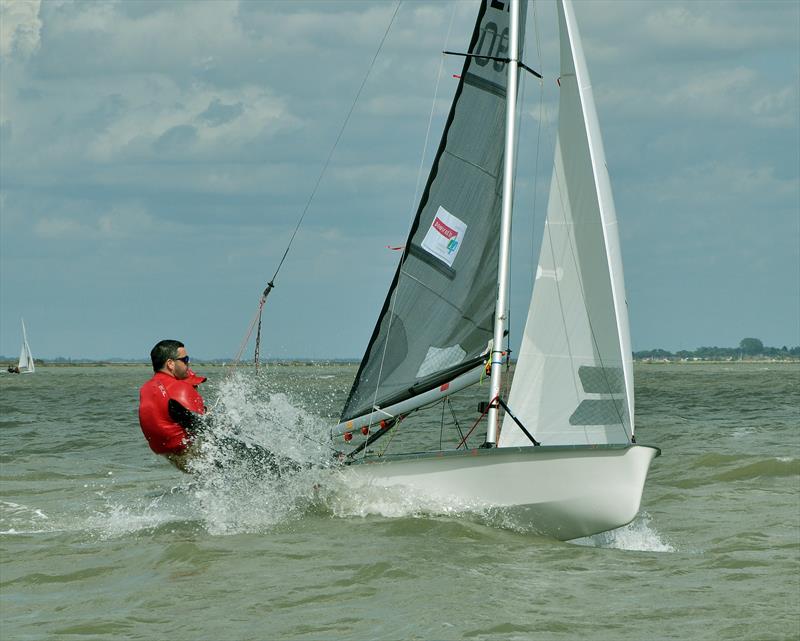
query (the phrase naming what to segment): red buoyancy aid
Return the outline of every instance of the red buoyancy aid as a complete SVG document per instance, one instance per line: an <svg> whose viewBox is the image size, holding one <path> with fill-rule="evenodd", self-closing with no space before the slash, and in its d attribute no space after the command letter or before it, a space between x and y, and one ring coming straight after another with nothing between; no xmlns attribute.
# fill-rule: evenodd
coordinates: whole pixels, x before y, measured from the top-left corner
<svg viewBox="0 0 800 641"><path fill-rule="evenodd" d="M202 397L192 384L185 380L177 379L163 372L158 372L140 388L139 420L142 431L151 449L158 454L175 454L183 452L189 444L190 438L185 429L170 416L168 406L170 400L174 400L187 409L198 414L203 414L205 409Z"/></svg>

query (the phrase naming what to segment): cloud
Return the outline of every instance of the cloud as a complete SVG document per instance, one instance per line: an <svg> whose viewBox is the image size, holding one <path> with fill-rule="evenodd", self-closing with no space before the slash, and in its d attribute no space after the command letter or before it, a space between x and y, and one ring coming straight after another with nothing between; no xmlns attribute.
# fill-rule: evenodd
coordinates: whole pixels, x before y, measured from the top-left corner
<svg viewBox="0 0 800 641"><path fill-rule="evenodd" d="M706 212L705 221L709 220L708 215L711 211L728 216L733 212L742 212L736 204L746 203L755 209L768 209L774 212L781 203L791 202L792 196L800 191L800 177L779 177L771 166L759 166L744 159L719 159L712 161L689 164L665 178L659 178L645 188L661 202L674 204L683 202L687 192L692 194L693 213Z"/></svg>
<svg viewBox="0 0 800 641"><path fill-rule="evenodd" d="M611 2L576 2L576 11L581 22L586 52L600 110L611 107L616 112L646 120L655 116L665 120L691 122L703 121L703 126L712 128L737 124L743 128L796 128L800 109L797 78L800 71L797 45L799 12L797 2ZM619 38L619 24L637 25Z"/></svg>
<svg viewBox="0 0 800 641"><path fill-rule="evenodd" d="M155 258L187 246L196 260L186 286L202 301L213 297L216 316L197 315L192 327L224 356L231 326L277 265L396 7L395 1L235 2L6 2L2 0L0 120L2 310L13 310L45 300L57 288L68 316L96 320L109 308L124 309L132 292L153 292L152 305L159 305L161 271ZM737 313L775 317L796 333L796 316L782 292L797 292L798 4L793 2L579 1L574 3L594 88L615 195L628 277L636 300L635 334L642 347L668 346L675 332L658 312L660 301L684 300L688 309L700 305L733 274L743 297L763 289L773 299L761 309L737 309ZM478 2L403 2L288 257L274 302L290 345L303 344L292 319L300 313L318 338L317 353L352 355L361 351L396 264L396 254L384 248L406 239L419 165L431 165L463 59L441 55L443 49L463 51L468 43ZM525 62L546 74L541 84L527 76L516 196L524 215L514 222L518 237L541 222L547 197L559 89L554 3L538 3L530 10ZM364 327L333 346L312 310L349 308ZM67 343L77 356L95 348L96 341L59 337L53 329L53 350ZM112 349L139 354L127 337L141 331L134 316ZM679 339L696 345L705 340L688 320ZM727 316L711 309L707 326L726 327ZM538 202L535 224L524 218L532 202ZM759 284L752 284L742 272L758 268ZM100 336L104 329L87 321L88 332ZM698 268L700 261L718 266L708 272Z"/></svg>
<svg viewBox="0 0 800 641"><path fill-rule="evenodd" d="M91 242L115 240L139 239L157 228L161 234L166 231L165 222L158 221L140 205L134 202L115 206L108 213L88 216L81 213L42 216L33 224L33 231L39 238L50 240Z"/></svg>
<svg viewBox="0 0 800 641"><path fill-rule="evenodd" d="M43 238L52 239L62 239L76 236L81 234L82 228L80 224L73 220L61 218L54 218L46 217L37 221L34 226L34 230L37 235Z"/></svg>
<svg viewBox="0 0 800 641"><path fill-rule="evenodd" d="M736 2L726 3L730 11L719 12L719 6L713 6L708 3L700 3L676 5L661 5L652 9L643 22L642 31L645 40L651 42L652 46L686 50L709 49L725 52L739 51L774 41L776 37L785 37L788 33L785 25L766 22L754 23L745 11L737 11Z"/></svg>
<svg viewBox="0 0 800 641"><path fill-rule="evenodd" d="M39 17L41 0L3 0L0 4L0 57L5 58L15 57L25 59L33 55L40 48L42 23Z"/></svg>
<svg viewBox="0 0 800 641"><path fill-rule="evenodd" d="M242 101L232 104L223 104L219 98L215 97L204 112L198 116L198 119L212 127L214 127L231 122L242 115L244 109Z"/></svg>
<svg viewBox="0 0 800 641"><path fill-rule="evenodd" d="M184 87L163 76L135 76L79 83L68 80L48 82L44 90L47 99L30 101L6 95L2 133L11 139L3 160L15 157L15 165L4 168L10 175L56 166L67 169L80 163L97 164L141 162L152 161L215 162L252 157L254 141L266 141L277 133L296 129L302 120L289 112L284 101L260 87L246 86L233 89L219 89L199 83ZM61 106L57 115L51 112L53 102Z"/></svg>
<svg viewBox="0 0 800 641"><path fill-rule="evenodd" d="M772 92L766 93L755 99L750 108L756 123L771 127L796 128L798 120L798 87L796 85L779 88Z"/></svg>

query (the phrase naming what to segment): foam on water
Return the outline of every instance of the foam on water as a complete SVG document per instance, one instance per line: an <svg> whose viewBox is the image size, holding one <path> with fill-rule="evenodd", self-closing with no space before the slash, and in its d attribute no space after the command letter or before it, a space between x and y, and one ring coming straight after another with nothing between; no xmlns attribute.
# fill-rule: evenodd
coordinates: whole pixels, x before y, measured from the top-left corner
<svg viewBox="0 0 800 641"><path fill-rule="evenodd" d="M316 505L319 484L333 460L332 451L319 437L325 422L293 404L285 393L265 393L262 381L255 377L236 374L219 384L218 396L200 441L199 455L188 463L190 472L169 489L119 502L119 491L110 491L104 482L97 493L104 505L94 509L83 526L105 538L115 538L166 526L199 528L215 535L223 535L265 531L278 524L305 514ZM278 458L273 461L265 451L273 453Z"/></svg>
<svg viewBox="0 0 800 641"><path fill-rule="evenodd" d="M113 539L146 530L151 530L161 526L183 520L180 516L180 508L175 506L167 507L162 506L155 502L150 502L143 505L126 506L110 505L107 511L99 512L90 518L88 523L92 531L99 532L101 539Z"/></svg>
<svg viewBox="0 0 800 641"><path fill-rule="evenodd" d="M291 399L285 392L276 392L265 389L264 379L237 373L222 382L219 387L219 394L213 410L213 432L215 436L230 437L266 447L276 454L309 463L325 462L331 455L331 450L321 437L324 432L325 421L293 404Z"/></svg>
<svg viewBox="0 0 800 641"><path fill-rule="evenodd" d="M47 532L52 530L50 519L42 510L8 501L0 501L0 534L31 534Z"/></svg>
<svg viewBox="0 0 800 641"><path fill-rule="evenodd" d="M320 438L323 421L293 404L285 393L264 391L262 380L256 377L236 374L221 383L218 396L207 431L200 447L200 456L191 461L190 468L193 473L193 482L188 490L188 500L194 507L196 517L210 533L219 535L262 531L306 513L316 503L316 491L328 465L332 462L332 451Z"/></svg>
<svg viewBox="0 0 800 641"><path fill-rule="evenodd" d="M335 516L342 518L376 516L388 518L400 518L456 515L469 512L474 513L481 513L487 506L469 502L460 502L453 498L444 499L430 496L405 486L389 487L378 486L366 480L351 476L334 473L328 476L324 483L319 489L320 503Z"/></svg>
<svg viewBox="0 0 800 641"><path fill-rule="evenodd" d="M675 552L674 548L668 543L664 542L658 532L652 527L650 515L646 512L642 512L629 524L617 529L592 536L576 539L570 542L575 544L588 547L609 548L633 551L656 552Z"/></svg>

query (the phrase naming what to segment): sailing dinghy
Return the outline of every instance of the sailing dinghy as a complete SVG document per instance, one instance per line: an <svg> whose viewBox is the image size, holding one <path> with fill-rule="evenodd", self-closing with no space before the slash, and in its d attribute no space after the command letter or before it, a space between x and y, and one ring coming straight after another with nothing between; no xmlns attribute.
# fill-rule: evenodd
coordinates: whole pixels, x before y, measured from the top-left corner
<svg viewBox="0 0 800 641"><path fill-rule="evenodd" d="M20 355L18 363L16 367L12 366L6 370L10 373L35 373L35 363L28 340L24 319L21 319L22 335L22 343Z"/></svg>
<svg viewBox="0 0 800 641"><path fill-rule="evenodd" d="M515 0L483 0L474 27L445 129L397 270L337 426L330 435L353 446L341 468L346 480L408 492L468 511L502 514L511 523L565 540L610 530L629 523L637 515L650 462L661 453L659 448L636 444L634 433L634 396L632 354L616 215L593 96L571 0L557 0L560 42L559 121L549 202L531 302L513 382L507 398L501 398L506 330L515 147L515 118L519 73L534 72L521 62L526 6ZM483 447L380 456L366 448L413 413L479 381L487 368L492 370Z"/></svg>
<svg viewBox="0 0 800 641"><path fill-rule="evenodd" d="M507 326L518 79L522 72L542 77L521 61L527 5L516 0L482 0L467 51L454 54L465 59L444 131L395 274L338 423L330 432L341 465L334 468L346 483L408 494L445 509L499 516L505 524L566 540L610 530L629 523L637 515L650 462L661 453L658 448L635 443L633 365L617 222L592 91L571 0L557 0L560 59L558 127L547 215L530 305L514 376L507 396L503 391L503 371L508 365ZM490 371L489 393L478 422L485 426L485 441L479 448L467 448L468 432L453 449L389 455L369 448L379 439L403 429L426 408L449 401L450 396L480 381ZM266 285L249 332L257 325L255 363L258 368L262 310L291 245L291 239L273 277ZM299 228L316 188L297 224Z"/></svg>

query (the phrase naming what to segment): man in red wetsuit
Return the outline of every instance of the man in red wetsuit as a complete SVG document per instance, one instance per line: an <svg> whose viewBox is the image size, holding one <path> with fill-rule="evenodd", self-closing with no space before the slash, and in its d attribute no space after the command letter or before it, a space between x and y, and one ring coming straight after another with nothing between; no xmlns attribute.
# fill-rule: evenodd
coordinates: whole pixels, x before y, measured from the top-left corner
<svg viewBox="0 0 800 641"><path fill-rule="evenodd" d="M172 340L162 340L153 347L150 354L155 375L140 388L139 420L142 431L152 451L166 457L180 470L190 473L189 462L199 454L197 440L201 430L236 460L246 459L259 469L278 476L284 472L300 470L303 465L284 456L277 456L270 451L256 444L244 442L232 437L218 434L214 436L208 421L200 418L206 413L203 398L195 388L207 378L198 376L189 368L189 357L182 342Z"/></svg>
<svg viewBox="0 0 800 641"><path fill-rule="evenodd" d="M207 379L195 375L189 367L189 359L184 344L175 340L162 340L153 347L150 355L155 375L140 388L139 420L142 431L152 451L165 456L182 471L187 471L187 464L192 455L192 446L199 424L199 417L205 413L204 401L195 387Z"/></svg>

